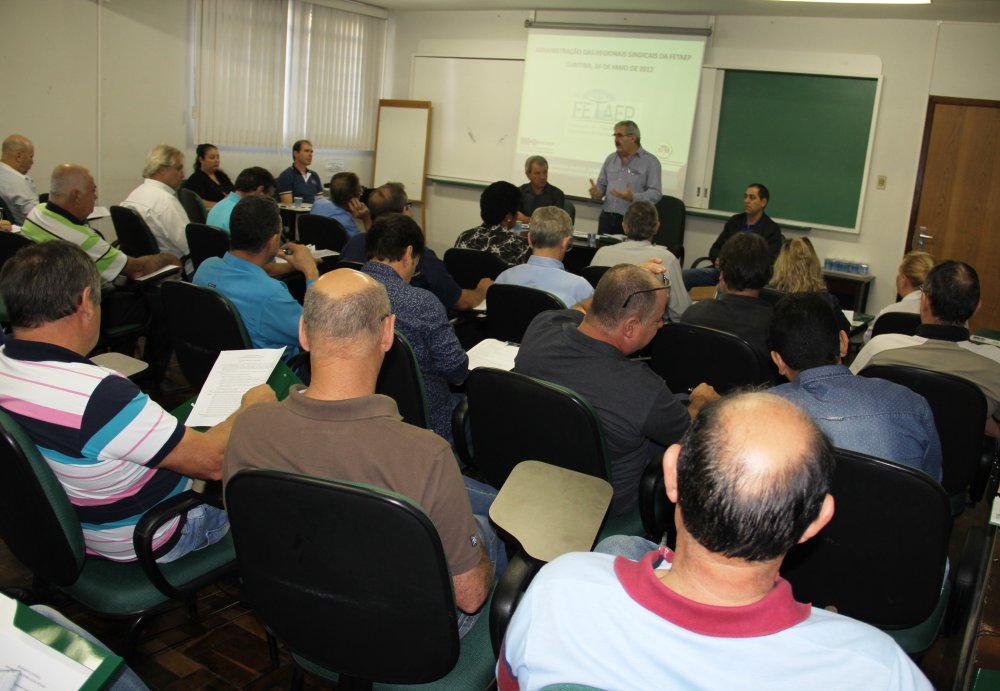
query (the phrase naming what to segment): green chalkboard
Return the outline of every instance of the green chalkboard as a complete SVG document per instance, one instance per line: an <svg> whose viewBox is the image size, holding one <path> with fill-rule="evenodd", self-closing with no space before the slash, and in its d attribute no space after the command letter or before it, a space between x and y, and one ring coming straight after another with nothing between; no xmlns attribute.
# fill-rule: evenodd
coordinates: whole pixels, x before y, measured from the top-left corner
<svg viewBox="0 0 1000 691"><path fill-rule="evenodd" d="M731 70L726 70L720 112L709 208L742 212L742 195L748 182L761 182L769 188L771 195L767 214L807 225L817 224L852 229L856 227L878 83L877 79Z"/></svg>

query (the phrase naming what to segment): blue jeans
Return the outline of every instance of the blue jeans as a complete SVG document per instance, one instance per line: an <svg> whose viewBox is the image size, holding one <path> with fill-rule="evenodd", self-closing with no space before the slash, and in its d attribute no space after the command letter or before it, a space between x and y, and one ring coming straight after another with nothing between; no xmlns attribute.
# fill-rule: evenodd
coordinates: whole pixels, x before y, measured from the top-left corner
<svg viewBox="0 0 1000 691"><path fill-rule="evenodd" d="M712 266L687 269L684 269L682 274L684 286L688 289L695 287L714 286L718 284L720 275L719 270Z"/></svg>
<svg viewBox="0 0 1000 691"><path fill-rule="evenodd" d="M185 523L181 530L181 536L173 548L165 555L157 559L157 563L163 564L172 562L191 552L207 547L221 540L229 531L228 515L224 511L213 506L202 504L188 511Z"/></svg>
<svg viewBox="0 0 1000 691"><path fill-rule="evenodd" d="M604 539L594 548L593 552L625 557L629 560L639 562L649 551L658 549L659 545L641 537L636 536L616 535Z"/></svg>
<svg viewBox="0 0 1000 691"><path fill-rule="evenodd" d="M80 636L95 645L107 648L101 641L54 609L43 605L34 605L31 609L66 629ZM116 674L110 679L106 688L110 691L148 691L147 687L134 672L127 665L123 665Z"/></svg>

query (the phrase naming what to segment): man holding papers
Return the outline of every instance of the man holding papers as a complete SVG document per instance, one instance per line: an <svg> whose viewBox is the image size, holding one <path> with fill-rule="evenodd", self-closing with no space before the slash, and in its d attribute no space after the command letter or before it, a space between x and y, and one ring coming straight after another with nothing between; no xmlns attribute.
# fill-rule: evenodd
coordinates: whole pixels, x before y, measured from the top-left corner
<svg viewBox="0 0 1000 691"><path fill-rule="evenodd" d="M285 358L290 359L300 352L298 342L298 323L303 308L290 294L285 283L270 277L264 268L280 251L290 266L302 272L308 286L319 277L316 264L307 246L291 243L281 244L281 222L279 209L273 200L262 196L243 197L236 205L230 219L231 250L221 258L212 257L202 263L193 277L194 283L217 291L234 303L255 348L286 348Z"/></svg>
<svg viewBox="0 0 1000 691"><path fill-rule="evenodd" d="M62 484L79 517L88 553L116 561L135 561L132 539L135 525L146 512L164 500L191 487L192 478L220 479L223 456L235 416L253 404L276 398L267 386L254 387L245 395L239 412L205 434L187 429L125 377L92 363L86 356L97 342L100 322L100 276L94 263L83 250L67 242L51 241L23 249L0 270L0 296L4 300L15 335L0 349L0 404L27 432ZM159 562L168 562L220 540L229 528L224 511L201 505L165 525L154 538L154 548Z"/></svg>

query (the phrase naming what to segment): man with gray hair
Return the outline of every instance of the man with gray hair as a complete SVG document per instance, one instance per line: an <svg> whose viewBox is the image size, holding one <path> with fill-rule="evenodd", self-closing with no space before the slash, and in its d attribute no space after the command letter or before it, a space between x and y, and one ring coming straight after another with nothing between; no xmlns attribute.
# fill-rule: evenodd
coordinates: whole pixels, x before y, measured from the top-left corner
<svg viewBox="0 0 1000 691"><path fill-rule="evenodd" d="M603 234L621 234L623 216L631 201L647 201L654 204L662 198L661 165L658 159L640 146L641 138L638 126L630 119L615 124L613 133L616 151L608 156L603 165L596 183L592 178L589 192L592 199L604 201L598 223L598 233Z"/></svg>
<svg viewBox="0 0 1000 691"><path fill-rule="evenodd" d="M582 308L543 312L533 320L524 337L515 361L514 371L568 387L583 396L592 406L601 422L610 463L614 495L610 510L612 516L628 513L637 507L639 479L651 456L663 449L650 449L649 441L663 448L679 440L703 404L718 397L713 388L703 382L690 395L690 403L686 407L644 362L630 359L631 355L648 345L661 326L669 289L649 267L620 264L610 269L599 282L589 309L585 313Z"/></svg>
<svg viewBox="0 0 1000 691"><path fill-rule="evenodd" d="M656 207L649 202L637 201L629 206L623 218L623 227L627 240L618 244L604 246L597 251L591 261L592 266L612 266L622 263L639 264L654 259L659 259L666 270L671 284L670 296L668 304L668 316L673 321L678 321L683 313L691 304L691 300L683 284L683 272L677 257L665 247L654 245L652 241L660 226Z"/></svg>
<svg viewBox="0 0 1000 691"><path fill-rule="evenodd" d="M547 183L548 169L547 159L539 155L533 155L525 160L525 173L529 181L519 188L521 199L516 221L523 222L528 222L536 209L546 206L554 206L558 208L564 208L565 199L564 193L558 188Z"/></svg>
<svg viewBox="0 0 1000 691"><path fill-rule="evenodd" d="M149 227L161 250L182 257L190 254L185 232L189 220L176 194L184 180L184 157L181 151L169 145L160 144L153 147L147 155L143 171L144 182L133 190L121 205L133 209L141 215Z"/></svg>
<svg viewBox="0 0 1000 691"><path fill-rule="evenodd" d="M497 277L496 283L519 285L540 289L555 295L567 306L571 307L587 301L594 292L589 282L580 276L567 272L562 261L572 242L572 222L568 214L561 208L549 206L536 209L531 218L528 240L533 252L527 263L511 267Z"/></svg>
<svg viewBox="0 0 1000 691"><path fill-rule="evenodd" d="M225 459L224 483L245 468L272 468L378 486L403 495L424 508L439 534L452 577L460 636L471 629L492 587L494 565L502 547L485 515L473 515L463 480L447 442L430 431L403 423L393 399L375 393L375 385L384 356L392 345L395 323L387 291L377 279L350 269L339 269L325 274L308 290L298 332L302 348L309 350L312 376L309 388L294 387L282 403L262 407L240 422Z"/></svg>
<svg viewBox="0 0 1000 691"><path fill-rule="evenodd" d="M12 220L15 225L22 225L30 211L40 202L33 180L27 175L33 164L34 146L28 138L18 134L11 134L3 141L0 153L0 197L13 216Z"/></svg>

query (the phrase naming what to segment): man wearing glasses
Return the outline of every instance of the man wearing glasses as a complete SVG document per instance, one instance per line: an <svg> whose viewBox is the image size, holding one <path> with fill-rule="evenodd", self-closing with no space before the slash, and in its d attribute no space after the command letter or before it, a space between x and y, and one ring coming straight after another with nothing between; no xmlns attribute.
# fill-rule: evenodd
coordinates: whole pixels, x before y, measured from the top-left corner
<svg viewBox="0 0 1000 691"><path fill-rule="evenodd" d="M623 217L626 210L633 201L647 201L655 205L662 197L661 174L661 165L656 157L641 147L641 137L639 128L633 121L627 120L616 123L614 130L615 152L608 156L602 167L596 183L592 178L589 192L592 199L604 201L598 223L598 234L621 234Z"/></svg>
<svg viewBox="0 0 1000 691"><path fill-rule="evenodd" d="M514 371L568 387L583 396L592 406L601 422L611 467L614 494L610 510L613 516L634 511L637 505L639 479L648 461L658 452L653 445L665 447L678 441L702 406L719 397L711 386L701 383L690 395L690 402L686 406L645 363L628 357L648 344L662 325L668 299L669 283L658 264L642 266L622 264L609 269L597 286L589 309L585 312L580 308L544 312L534 319L526 333L515 361Z"/></svg>

